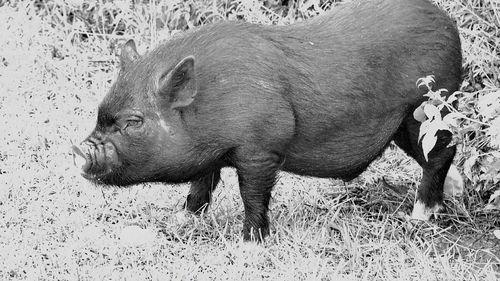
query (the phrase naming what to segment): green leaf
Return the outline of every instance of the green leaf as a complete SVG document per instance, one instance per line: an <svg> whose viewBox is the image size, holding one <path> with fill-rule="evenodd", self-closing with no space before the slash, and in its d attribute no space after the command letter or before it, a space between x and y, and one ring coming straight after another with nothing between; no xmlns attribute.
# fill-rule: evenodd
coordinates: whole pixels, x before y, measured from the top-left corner
<svg viewBox="0 0 500 281"><path fill-rule="evenodd" d="M487 118L493 118L499 114L500 112L500 90L498 91L492 92L481 96L479 97L477 102L477 106L479 110L479 114L486 117Z"/></svg>
<svg viewBox="0 0 500 281"><path fill-rule="evenodd" d="M500 210L500 189L498 190L496 190L490 197L487 204L484 209L487 210Z"/></svg>
<svg viewBox="0 0 500 281"><path fill-rule="evenodd" d="M424 107L424 112L426 116L430 119L436 118L437 119L441 119L441 117L440 110L435 106L431 104L425 104Z"/></svg>
<svg viewBox="0 0 500 281"><path fill-rule="evenodd" d="M451 104L456 101L457 101L458 97L457 99L457 94L461 93L458 91L457 91L452 94L446 99L447 103Z"/></svg>
<svg viewBox="0 0 500 281"><path fill-rule="evenodd" d="M444 121L440 119L438 120L433 120L435 121L431 122L430 129L435 130L436 133L438 130L442 130L451 132L450 128L449 127Z"/></svg>
<svg viewBox="0 0 500 281"><path fill-rule="evenodd" d="M434 147L437 141L437 136L436 138L435 134L429 134L429 133L425 135L422 140L422 147L424 155L426 161L428 161L428 155L430 152Z"/></svg>
<svg viewBox="0 0 500 281"><path fill-rule="evenodd" d="M463 115L459 113L455 112L452 112L448 114L443 118L443 122L448 125L450 125L456 127L457 127L457 121L458 119L463 117Z"/></svg>
<svg viewBox="0 0 500 281"><path fill-rule="evenodd" d="M451 165L447 173L443 187L444 193L451 196L455 196L463 194L464 188L464 181L462 176L455 165Z"/></svg>
<svg viewBox="0 0 500 281"><path fill-rule="evenodd" d="M460 130L459 133L463 135L470 132L475 132L477 133L480 129L481 125L477 123L473 123L468 126Z"/></svg>
<svg viewBox="0 0 500 281"><path fill-rule="evenodd" d="M500 148L500 116L497 117L490 121L490 126L486 131L486 135L489 136L490 140L490 146Z"/></svg>
<svg viewBox="0 0 500 281"><path fill-rule="evenodd" d="M487 169L485 173L490 179L494 179L500 172L500 159L496 159L494 160L493 160L487 164Z"/></svg>
<svg viewBox="0 0 500 281"><path fill-rule="evenodd" d="M431 126L430 125L431 120L429 119L425 121L420 125L419 132L418 142L422 141L421 140L424 136L429 130L427 129Z"/></svg>
<svg viewBox="0 0 500 281"><path fill-rule="evenodd" d="M425 114L423 109L424 105L425 104L422 104L414 110L413 115L414 119L422 123L423 122L427 120L427 118Z"/></svg>
<svg viewBox="0 0 500 281"><path fill-rule="evenodd" d="M446 130L451 132L447 124L443 122L439 115L438 119L435 118L427 120L421 124L419 134L419 142L422 138L422 147L426 161L428 161L428 154L434 147L437 141L437 137L436 135L439 130ZM430 113L433 114L435 113Z"/></svg>
<svg viewBox="0 0 500 281"><path fill-rule="evenodd" d="M498 229L496 230L494 230L493 233L497 239L500 239L500 230Z"/></svg>
<svg viewBox="0 0 500 281"><path fill-rule="evenodd" d="M472 181L473 179L473 173L472 168L476 163L478 159L478 154L476 150L474 149L473 148L472 154L469 158L465 160L463 167L464 174L465 174L468 179Z"/></svg>
<svg viewBox="0 0 500 281"><path fill-rule="evenodd" d="M422 86L426 86L428 90L432 90L430 89L432 88L430 84L435 82L434 77L434 75L430 75L423 78L419 78L416 83L418 88Z"/></svg>

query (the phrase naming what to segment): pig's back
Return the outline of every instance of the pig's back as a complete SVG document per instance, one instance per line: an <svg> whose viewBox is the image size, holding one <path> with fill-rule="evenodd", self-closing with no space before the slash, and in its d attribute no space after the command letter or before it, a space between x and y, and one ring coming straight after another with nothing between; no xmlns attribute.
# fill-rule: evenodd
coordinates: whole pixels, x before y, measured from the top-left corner
<svg viewBox="0 0 500 281"><path fill-rule="evenodd" d="M293 105L295 120L295 137L289 147L284 169L295 173L324 177L336 176L348 179L358 175L386 146L404 119L424 100L423 93L416 88L416 79L435 74L438 88L447 88L450 94L458 89L461 78L461 53L458 32L452 21L435 6L424 0L374 0L356 4L347 4L308 23L276 28L268 37L285 51L288 65L280 71L286 74L279 78L287 83L289 91L285 93Z"/></svg>
<svg viewBox="0 0 500 281"><path fill-rule="evenodd" d="M295 173L317 176L350 178L365 168L386 146L401 123L423 100L422 91L417 91L415 81L433 73L438 81L436 87L449 89L450 93L457 89L461 74L461 53L457 30L449 18L436 7L425 0L373 0L346 4L312 20L288 26L264 26L245 23L226 22L204 27L171 43L177 48L162 48L166 56L179 58L195 54L199 92L194 104L199 115L210 115L213 135L224 135L234 145L239 141L257 141L285 155L284 169Z"/></svg>

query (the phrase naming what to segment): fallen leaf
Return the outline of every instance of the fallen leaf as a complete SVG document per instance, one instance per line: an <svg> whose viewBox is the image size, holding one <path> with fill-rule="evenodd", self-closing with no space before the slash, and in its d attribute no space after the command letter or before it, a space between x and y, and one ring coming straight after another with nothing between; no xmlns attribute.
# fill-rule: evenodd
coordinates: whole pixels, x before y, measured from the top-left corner
<svg viewBox="0 0 500 281"><path fill-rule="evenodd" d="M82 211L78 210L74 212L73 212L68 216L64 217L63 219L67 224L71 224L75 226L81 226L84 222L86 217L84 213Z"/></svg>
<svg viewBox="0 0 500 281"><path fill-rule="evenodd" d="M124 228L121 232L119 238L122 245L131 246L137 246L145 244L152 244L156 236L154 232L149 229L143 229L136 225L131 225Z"/></svg>
<svg viewBox="0 0 500 281"><path fill-rule="evenodd" d="M103 233L102 228L95 225L89 225L85 227L84 227L81 232L80 232L76 235L82 240L95 241L101 237Z"/></svg>
<svg viewBox="0 0 500 281"><path fill-rule="evenodd" d="M185 224L190 220L189 215L186 210L181 210L175 214L176 219L179 224Z"/></svg>

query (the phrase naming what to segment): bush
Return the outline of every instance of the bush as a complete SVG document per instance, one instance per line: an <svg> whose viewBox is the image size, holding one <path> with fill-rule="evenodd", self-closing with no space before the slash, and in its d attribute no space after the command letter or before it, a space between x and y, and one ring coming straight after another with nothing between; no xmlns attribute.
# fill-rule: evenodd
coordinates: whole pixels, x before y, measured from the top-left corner
<svg viewBox="0 0 500 281"><path fill-rule="evenodd" d="M450 145L458 145L458 161L463 168L464 173L474 191L484 196L490 194L486 209L500 209L500 190L498 186L500 178L500 90L483 91L474 93L456 92L445 98L441 94L447 91L443 89L432 91L433 76L429 76L418 81L418 86L426 86L428 90L426 96L430 99L415 110L414 117L422 123L419 136L423 150L426 156L432 149L436 142L436 134L438 130L447 130L453 134L453 140ZM442 118L441 111L451 112ZM453 105L458 103L458 109Z"/></svg>

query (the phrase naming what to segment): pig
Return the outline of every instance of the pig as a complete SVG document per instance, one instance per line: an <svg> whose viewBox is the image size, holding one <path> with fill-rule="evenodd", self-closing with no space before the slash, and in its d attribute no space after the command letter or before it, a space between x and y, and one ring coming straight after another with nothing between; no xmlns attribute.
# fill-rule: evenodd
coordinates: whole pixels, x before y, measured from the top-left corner
<svg viewBox="0 0 500 281"><path fill-rule="evenodd" d="M420 123L413 118L413 112L425 99L426 89L415 85L418 78L435 75L435 88L446 88L449 94L459 89L462 77L461 43L455 24L444 12L426 0L370 0L346 3L310 20L284 26L272 26L226 21L203 26L171 39L143 56L139 54L133 41L126 42L121 51L119 76L98 108L96 127L87 139L73 148L75 156L82 161L82 175L93 182L104 185L125 186L147 182L176 183L192 182L185 205L192 212L199 212L211 202L211 195L219 182L222 167L233 167L236 171L244 209L243 236L245 240L262 240L269 232L268 208L272 190L279 170L305 176L353 180L386 149L391 140L420 164L424 173L417 193L412 218L425 220L442 205L443 184L456 151L449 132L439 130L437 143L426 160L418 139Z"/></svg>

